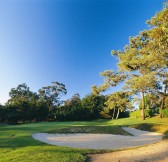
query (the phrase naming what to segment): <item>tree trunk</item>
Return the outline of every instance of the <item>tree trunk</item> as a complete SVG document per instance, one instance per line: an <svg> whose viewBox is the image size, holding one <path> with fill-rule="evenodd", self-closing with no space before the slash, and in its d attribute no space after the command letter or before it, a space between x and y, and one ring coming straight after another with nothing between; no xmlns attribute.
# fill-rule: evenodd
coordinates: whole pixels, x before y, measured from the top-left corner
<svg viewBox="0 0 168 162"><path fill-rule="evenodd" d="M144 92L142 90L142 108L141 112L142 120L145 120L145 103Z"/></svg>
<svg viewBox="0 0 168 162"><path fill-rule="evenodd" d="M164 117L163 116L162 111L164 107L164 104L165 96L163 96L162 99L160 110L160 118Z"/></svg>
<svg viewBox="0 0 168 162"><path fill-rule="evenodd" d="M115 106L114 108L112 118L113 121L115 114Z"/></svg>
<svg viewBox="0 0 168 162"><path fill-rule="evenodd" d="M119 107L118 110L117 114L116 119L118 119L119 113Z"/></svg>
<svg viewBox="0 0 168 162"><path fill-rule="evenodd" d="M165 86L164 91L162 98L162 100L160 110L160 118L164 117L163 116L162 111L164 108L165 101L166 93L167 86Z"/></svg>

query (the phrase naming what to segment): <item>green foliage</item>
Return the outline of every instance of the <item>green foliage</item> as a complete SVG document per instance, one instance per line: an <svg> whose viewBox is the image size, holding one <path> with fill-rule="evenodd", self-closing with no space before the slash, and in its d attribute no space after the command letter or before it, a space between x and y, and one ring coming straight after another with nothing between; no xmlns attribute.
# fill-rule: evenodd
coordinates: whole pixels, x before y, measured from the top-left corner
<svg viewBox="0 0 168 162"><path fill-rule="evenodd" d="M6 111L5 106L0 105L0 122L4 122L5 121L7 117L6 116Z"/></svg>
<svg viewBox="0 0 168 162"><path fill-rule="evenodd" d="M163 109L162 112L163 117L164 117L168 118L168 109Z"/></svg>
<svg viewBox="0 0 168 162"><path fill-rule="evenodd" d="M34 112L34 116L36 120L37 121L45 121L50 119L48 119L49 109L47 103L43 101L39 100L35 102L37 103L36 104L34 108L35 108Z"/></svg>
<svg viewBox="0 0 168 162"><path fill-rule="evenodd" d="M130 100L131 101L130 93L128 92L116 91L118 92L116 92L112 94L107 97L107 101L105 103L105 107L106 111L114 110L113 111L112 119L113 118L116 116L116 120L119 116L119 113L122 112L123 112L132 107ZM116 115L115 110L119 111L118 112Z"/></svg>
<svg viewBox="0 0 168 162"><path fill-rule="evenodd" d="M19 85L15 88L12 88L10 92L10 98L4 107L0 105L0 121L6 121L11 124L24 123L28 122L43 121L53 121L57 120L64 121L68 120L71 121L86 120L90 120L97 119L101 117L100 113L103 109L105 100L105 96L99 96L89 95L81 100L79 94L76 94L62 104L63 103L60 99L61 95L66 93L65 85L57 82L53 82L51 86L44 87L39 90L39 94L37 93L31 92L29 87L25 83Z"/></svg>
<svg viewBox="0 0 168 162"><path fill-rule="evenodd" d="M130 116L132 118L140 118L141 116L141 111L140 110L136 110L132 112L131 111Z"/></svg>
<svg viewBox="0 0 168 162"><path fill-rule="evenodd" d="M129 92L117 92L107 96L107 101L105 102L105 106L101 112L100 113L103 118L110 118L108 117L112 116L112 120L113 119L115 115L117 120L119 116L119 113L124 111L127 107L128 109L128 103L130 98L127 96L131 95L127 93ZM118 85L118 84L123 82L127 77L127 76L124 72L120 72L122 71L116 73L112 70L107 70L99 74L104 77L104 82L102 85L98 86L93 85L92 87L92 91L93 95L97 95L96 96L110 88ZM110 115L112 111L113 111L112 115ZM117 113L116 115L116 111L117 109Z"/></svg>
<svg viewBox="0 0 168 162"><path fill-rule="evenodd" d="M166 97L165 102L165 109L168 109L168 97Z"/></svg>
<svg viewBox="0 0 168 162"><path fill-rule="evenodd" d="M145 103L145 107L146 109L150 109L150 101L148 96L146 95L144 98ZM139 108L141 111L142 107L142 99L139 104Z"/></svg>
<svg viewBox="0 0 168 162"><path fill-rule="evenodd" d="M112 87L116 86L120 83L124 81L126 77L127 77L125 73L121 72L116 73L112 70L107 70L105 71L101 73L100 72L100 76L103 76L104 78L104 84L103 84L99 86L97 86L93 85L92 88L92 92L94 95L98 95L102 92L103 92Z"/></svg>
<svg viewBox="0 0 168 162"><path fill-rule="evenodd" d="M142 95L142 103L139 105L142 110L142 118L144 121L145 117L144 111L146 107L150 108L149 104L145 104L145 94L149 92L154 89L159 92L158 93L162 99L161 109L164 109L164 104L166 95L167 95L166 91L168 90L168 74L167 70L168 66L167 62L168 60L167 54L168 48L168 41L167 43L168 37L168 7L158 13L146 23L152 27L148 30L141 31L137 36L129 38L129 44L125 46L124 50L112 51L112 54L117 56L119 60L118 65L118 72L116 73L112 70L107 70L100 74L104 77L104 83L100 86L92 86L93 94L98 95L102 92L111 87L116 86L121 82L125 81L125 89L128 89L132 91L132 93L136 94L140 92ZM164 88L160 88L162 84Z"/></svg>
<svg viewBox="0 0 168 162"><path fill-rule="evenodd" d="M55 113L58 106L61 103L60 98L61 95L66 93L65 85L61 83L56 82L52 82L52 86L43 87L40 91L39 89L39 94L32 92L28 86L24 83L19 85L15 88L12 88L10 92L9 91L10 98L6 104L5 109L5 115L3 114L6 118L2 117L2 112L4 113L4 111L1 111L1 107L0 110L0 116L1 120L6 121L9 123L15 123L13 124L36 121L54 120L56 115Z"/></svg>
<svg viewBox="0 0 168 162"><path fill-rule="evenodd" d="M115 117L117 117L118 110L117 108L114 112L114 109L110 109L109 111L106 107L100 112L101 118L106 119L115 119ZM118 117L119 118L125 118L129 117L129 113L131 112L125 110L121 112L119 112Z"/></svg>
<svg viewBox="0 0 168 162"><path fill-rule="evenodd" d="M43 88L39 90L39 96L40 100L41 100L46 103L49 110L48 117L51 120L56 120L56 113L55 113L58 106L59 106L63 103L60 99L60 96L64 95L68 92L67 91L64 84L57 82L52 82L50 86L42 87Z"/></svg>
<svg viewBox="0 0 168 162"><path fill-rule="evenodd" d="M63 106L61 106L57 109L56 114L56 119L60 121L74 121L83 120L87 120L87 118L88 112L82 107L81 102L80 95L78 94L74 94L71 99L66 100Z"/></svg>
<svg viewBox="0 0 168 162"><path fill-rule="evenodd" d="M34 110L30 103L26 101L20 103L14 104L15 103L7 105L6 108L7 117L8 123L14 124L20 122L32 121L34 118Z"/></svg>
<svg viewBox="0 0 168 162"><path fill-rule="evenodd" d="M152 27L148 30L144 30L138 35L134 37L130 37L129 44L125 46L124 50L112 51L113 54L118 56L119 61L118 66L120 71L124 71L128 73L129 76L126 81L126 88L131 89L134 93L138 92L142 92L142 103L140 107L142 108L142 116L143 120L145 116L144 117L145 102L144 95L150 91L155 89L162 100L161 109L164 109L164 101L167 94L166 92L168 89L168 70L167 72L168 65L167 63L168 59L167 55L168 47L168 9L166 8L157 14L146 23Z"/></svg>
<svg viewBox="0 0 168 162"><path fill-rule="evenodd" d="M158 96L154 94L150 93L144 97L145 101L145 111L148 110L150 110L149 113L150 111L149 115L146 116L151 116L155 113L158 114L159 113L159 109L160 103L159 96ZM139 110L142 110L142 99L139 104ZM152 110L152 114L151 112Z"/></svg>
<svg viewBox="0 0 168 162"><path fill-rule="evenodd" d="M141 118L142 116L142 111L140 110L136 110L132 112L131 111L130 116L132 118ZM144 113L145 111L145 117L150 117L154 116L154 110L152 109L145 109Z"/></svg>
<svg viewBox="0 0 168 162"><path fill-rule="evenodd" d="M90 115L90 116L92 119L96 119L100 118L100 113L103 109L106 99L105 96L97 96L90 94L92 95L87 95L86 97L82 99L82 103L81 101L83 107L88 111L89 111Z"/></svg>
<svg viewBox="0 0 168 162"><path fill-rule="evenodd" d="M65 101L64 105L58 108L56 112L56 119L59 120L67 120L71 121L86 120L91 120L100 118L100 113L102 110L104 106L105 98L104 96L100 96L88 95L81 100L79 95L77 94L75 94L72 98L66 101Z"/></svg>
<svg viewBox="0 0 168 162"><path fill-rule="evenodd" d="M64 84L57 82L52 82L50 86L42 87L43 88L39 90L39 95L42 100L43 98L43 101L45 101L49 104L47 105L52 107L54 105L60 105L62 102L59 100L61 95L63 95L67 93L67 91Z"/></svg>

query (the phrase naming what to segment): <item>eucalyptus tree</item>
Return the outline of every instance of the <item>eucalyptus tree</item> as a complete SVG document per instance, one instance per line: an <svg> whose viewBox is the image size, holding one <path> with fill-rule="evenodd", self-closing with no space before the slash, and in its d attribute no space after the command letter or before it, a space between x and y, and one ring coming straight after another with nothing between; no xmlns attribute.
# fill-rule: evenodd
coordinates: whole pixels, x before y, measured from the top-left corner
<svg viewBox="0 0 168 162"><path fill-rule="evenodd" d="M77 93L75 94L69 99L64 102L64 106L67 114L64 116L69 117L66 119L73 120L80 120L80 117L79 116L83 113L83 109L81 105L81 99L79 94Z"/></svg>
<svg viewBox="0 0 168 162"><path fill-rule="evenodd" d="M48 104L47 105L49 109L49 118L54 119L56 118L56 112L55 114L56 110L55 109L62 104L63 101L60 100L61 97L67 93L67 91L64 84L57 82L52 82L51 85L44 87L41 88L43 89L39 89L39 93L40 99L41 100Z"/></svg>
<svg viewBox="0 0 168 162"><path fill-rule="evenodd" d="M81 96L77 93L75 94L69 99L64 102L64 105L70 107L71 106L80 104L81 101L80 97Z"/></svg>
<svg viewBox="0 0 168 162"><path fill-rule="evenodd" d="M23 84L19 84L16 88L12 88L10 92L9 93L10 98L6 104L6 109L8 121L12 122L16 122L21 121L23 122L27 120L33 120L35 112L36 102L37 98L38 100L38 95L30 90L30 89L24 82Z"/></svg>
<svg viewBox="0 0 168 162"><path fill-rule="evenodd" d="M61 96L66 94L67 92L67 91L64 84L57 82L52 82L51 85L44 87L41 88L43 89L39 89L39 94L40 96L43 100L48 102L49 106L58 105L62 104L61 103L61 101L59 100Z"/></svg>
<svg viewBox="0 0 168 162"><path fill-rule="evenodd" d="M10 99L9 98L8 103L12 103L13 102L26 100L30 101L32 98L33 97L34 93L30 91L30 89L24 82L23 84L19 84L16 88L12 88L9 93Z"/></svg>

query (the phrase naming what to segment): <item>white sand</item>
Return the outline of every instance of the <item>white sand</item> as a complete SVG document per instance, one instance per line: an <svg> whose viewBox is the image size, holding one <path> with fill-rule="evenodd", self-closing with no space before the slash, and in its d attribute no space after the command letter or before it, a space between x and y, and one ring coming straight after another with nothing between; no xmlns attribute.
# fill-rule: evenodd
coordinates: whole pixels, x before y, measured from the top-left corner
<svg viewBox="0 0 168 162"><path fill-rule="evenodd" d="M168 141L166 140L167 141L162 141L158 143L152 144L138 148L114 152L101 154L92 154L88 155L88 162L168 162Z"/></svg>
<svg viewBox="0 0 168 162"><path fill-rule="evenodd" d="M53 145L65 146L69 147L78 148L99 149L120 149L133 147L140 146L147 144L155 143L160 141L162 139L163 135L158 133L145 131L138 130L133 128L123 127L124 130L132 134L133 136L114 135L110 134L88 134L84 133L76 134L57 134L39 133L33 134L32 137L37 140Z"/></svg>

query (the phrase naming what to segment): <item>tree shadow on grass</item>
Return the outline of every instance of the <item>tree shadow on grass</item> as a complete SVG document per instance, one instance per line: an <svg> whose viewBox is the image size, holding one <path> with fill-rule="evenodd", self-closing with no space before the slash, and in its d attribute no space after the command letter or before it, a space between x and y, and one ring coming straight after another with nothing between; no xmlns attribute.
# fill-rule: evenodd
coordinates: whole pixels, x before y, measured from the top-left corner
<svg viewBox="0 0 168 162"><path fill-rule="evenodd" d="M36 146L45 145L45 144L39 141L34 140L32 137L27 135L21 136L14 134L12 135L10 135L5 138L3 138L0 144L0 148L12 148L23 147L32 146Z"/></svg>
<svg viewBox="0 0 168 162"><path fill-rule="evenodd" d="M79 126L96 126L94 125L100 126L106 122L108 120L102 119L94 121L79 121L63 122L46 122L30 123L26 124L10 125L4 125L0 126L0 130L1 132L4 131L11 131L11 130L15 131L19 131L30 132L34 133L47 131L47 130L55 128L55 129L68 127Z"/></svg>

